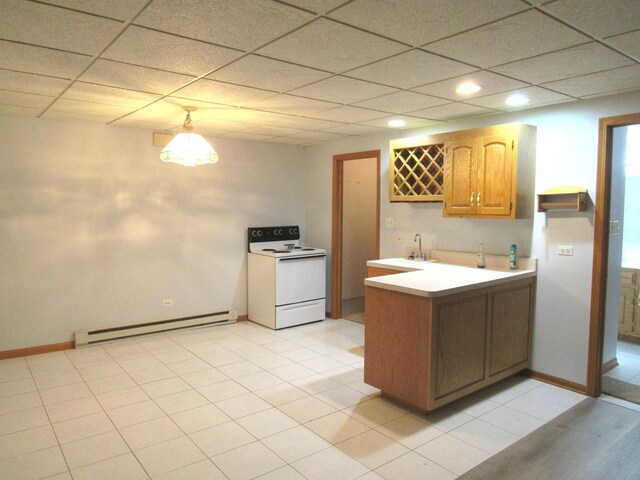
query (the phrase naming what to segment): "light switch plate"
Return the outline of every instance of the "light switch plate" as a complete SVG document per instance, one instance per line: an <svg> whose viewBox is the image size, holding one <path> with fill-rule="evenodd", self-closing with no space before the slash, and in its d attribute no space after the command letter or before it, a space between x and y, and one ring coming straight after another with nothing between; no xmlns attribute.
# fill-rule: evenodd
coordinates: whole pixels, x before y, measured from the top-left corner
<svg viewBox="0 0 640 480"><path fill-rule="evenodd" d="M385 227L388 228L394 228L394 219L391 217L387 217L385 220Z"/></svg>
<svg viewBox="0 0 640 480"><path fill-rule="evenodd" d="M563 245L559 245L558 248L558 255L569 256L573 256L573 251L574 247L573 246Z"/></svg>

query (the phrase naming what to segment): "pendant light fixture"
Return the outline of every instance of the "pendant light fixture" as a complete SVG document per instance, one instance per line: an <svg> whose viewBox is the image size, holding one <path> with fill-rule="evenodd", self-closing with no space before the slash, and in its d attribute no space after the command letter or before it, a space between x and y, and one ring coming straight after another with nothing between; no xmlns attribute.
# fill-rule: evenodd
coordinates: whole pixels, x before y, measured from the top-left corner
<svg viewBox="0 0 640 480"><path fill-rule="evenodd" d="M218 159L218 154L201 135L191 132L192 128L190 112L197 110L197 107L183 107L187 114L183 126L184 131L176 135L166 146L162 151L160 155L160 159L165 162L176 163L188 167L194 167L200 165L217 163Z"/></svg>

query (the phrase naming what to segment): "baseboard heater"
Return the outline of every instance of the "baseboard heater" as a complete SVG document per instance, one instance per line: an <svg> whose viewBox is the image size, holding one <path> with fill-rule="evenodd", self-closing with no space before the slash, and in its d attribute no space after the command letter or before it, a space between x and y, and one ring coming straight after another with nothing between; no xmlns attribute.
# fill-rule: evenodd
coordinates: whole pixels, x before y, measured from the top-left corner
<svg viewBox="0 0 640 480"><path fill-rule="evenodd" d="M81 330L75 332L75 346L76 348L113 340L149 334L200 326L219 325L235 323L237 319L237 311L224 311L219 312L159 321L90 330Z"/></svg>

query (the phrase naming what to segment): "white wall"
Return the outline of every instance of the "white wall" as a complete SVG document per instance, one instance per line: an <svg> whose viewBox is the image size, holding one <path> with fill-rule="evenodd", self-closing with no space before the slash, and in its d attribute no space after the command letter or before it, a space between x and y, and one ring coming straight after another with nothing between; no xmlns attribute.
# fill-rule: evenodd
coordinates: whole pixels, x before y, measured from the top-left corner
<svg viewBox="0 0 640 480"><path fill-rule="evenodd" d="M151 132L118 127L0 116L0 351L71 340L75 330L172 318L237 308L240 314L246 313L246 227L279 224L300 224L304 230L303 164L301 147L210 138L221 158L218 164L191 169L159 161L160 147L152 147ZM162 299L173 299L174 307L162 307Z"/></svg>
<svg viewBox="0 0 640 480"><path fill-rule="evenodd" d="M406 246L412 245L413 234L421 232L425 247L435 246L444 249L476 252L479 241L484 241L487 253L507 254L510 243L518 243L520 255L538 257L539 265L532 369L537 371L582 384L586 383L593 246L593 202L595 198L598 131L598 118L640 111L640 91L627 94L505 114L500 114L453 122L428 128L383 133L308 147L306 151L306 183L308 243L331 250L331 173L333 155L381 149L381 179L388 178L388 143L390 139L423 134L430 134L518 121L537 127L536 193L553 186L567 184L584 186L588 189L591 200L587 213L572 212L536 213L534 218L514 221L492 220L442 219L442 204L401 204L388 202L388 184L383 180L381 187L381 218L390 217L395 218L395 228L381 230L381 257L401 256ZM573 257L559 257L556 250L559 244L575 246Z"/></svg>

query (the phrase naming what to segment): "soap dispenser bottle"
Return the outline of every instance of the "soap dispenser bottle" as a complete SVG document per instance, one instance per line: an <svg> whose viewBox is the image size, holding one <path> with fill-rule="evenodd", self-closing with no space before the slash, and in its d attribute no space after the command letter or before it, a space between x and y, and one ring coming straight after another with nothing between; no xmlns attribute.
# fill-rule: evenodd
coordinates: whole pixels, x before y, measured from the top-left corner
<svg viewBox="0 0 640 480"><path fill-rule="evenodd" d="M479 246L479 248L477 256L477 268L485 268L485 258L484 245L482 241Z"/></svg>

